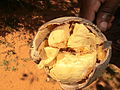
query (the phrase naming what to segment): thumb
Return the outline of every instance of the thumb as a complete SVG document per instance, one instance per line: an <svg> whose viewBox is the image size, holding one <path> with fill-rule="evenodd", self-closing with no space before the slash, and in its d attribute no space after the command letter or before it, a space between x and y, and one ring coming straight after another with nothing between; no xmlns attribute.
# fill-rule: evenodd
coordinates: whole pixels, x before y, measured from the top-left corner
<svg viewBox="0 0 120 90"><path fill-rule="evenodd" d="M114 19L114 14L118 7L120 3L120 0L106 0L103 4L99 10L97 14L96 21L97 26L102 30L100 31L105 31L111 27L112 23L112 22Z"/></svg>

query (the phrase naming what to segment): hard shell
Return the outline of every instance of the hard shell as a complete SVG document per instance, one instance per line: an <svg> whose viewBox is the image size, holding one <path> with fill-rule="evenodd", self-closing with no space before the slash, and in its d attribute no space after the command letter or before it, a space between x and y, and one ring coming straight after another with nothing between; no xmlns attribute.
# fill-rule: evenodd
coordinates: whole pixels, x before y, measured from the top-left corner
<svg viewBox="0 0 120 90"><path fill-rule="evenodd" d="M33 43L31 49L31 53L30 53L33 60L35 61L39 60L40 56L39 55L38 48L42 42L50 33L52 29L52 27L53 27L67 23L74 22L82 23L86 25L88 25L92 27L91 31L95 34L102 38L105 41L107 41L106 37L103 34L99 29L99 28L89 21L85 19L78 17L62 17L60 18L54 19L42 25L38 30L38 32L33 41ZM96 64L96 65L94 69L91 74L90 74L88 78L85 82L81 83L77 83L73 85L69 84L64 84L59 82L62 88L66 90L74 90L82 88L87 86L97 79L104 71L106 68L110 60L111 54L111 47L109 44L108 46L107 49L108 47L107 54L105 60L101 61L103 62L97 63Z"/></svg>

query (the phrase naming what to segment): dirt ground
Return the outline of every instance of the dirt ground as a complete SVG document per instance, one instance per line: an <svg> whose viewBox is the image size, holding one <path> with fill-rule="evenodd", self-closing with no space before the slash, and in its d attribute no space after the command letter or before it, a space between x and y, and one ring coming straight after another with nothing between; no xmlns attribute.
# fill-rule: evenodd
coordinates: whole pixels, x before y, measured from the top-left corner
<svg viewBox="0 0 120 90"><path fill-rule="evenodd" d="M1 0L0 3L0 90L62 90L58 83L54 81L47 81L47 77L44 71L37 68L37 66L32 60L30 57L29 52L32 41L36 34L39 27L46 22L52 19L63 16L78 16L80 8L79 7L79 2L76 1L78 0L51 0L48 2L49 0L27 0L24 2L20 0L11 0L13 1L7 0ZM105 34L109 40L113 42L112 48L113 46L113 52L111 60L105 73L92 84L89 86L83 89L84 90L120 90L120 15L120 10L119 8L116 14L116 18L111 29L109 31L105 32ZM74 2L69 2L72 1Z"/></svg>

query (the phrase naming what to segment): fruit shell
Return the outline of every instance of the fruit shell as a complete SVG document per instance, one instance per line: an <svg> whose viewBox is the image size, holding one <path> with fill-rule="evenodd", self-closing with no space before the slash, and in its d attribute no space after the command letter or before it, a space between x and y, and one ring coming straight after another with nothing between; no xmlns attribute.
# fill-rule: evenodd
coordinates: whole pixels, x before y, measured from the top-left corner
<svg viewBox="0 0 120 90"><path fill-rule="evenodd" d="M101 37L104 41L107 41L106 37L103 34L99 29L100 28L96 28L98 27L96 26L89 21L85 19L77 17L62 17L60 18L54 19L42 25L38 30L38 32L33 41L33 43L31 49L31 53L30 53L33 60L35 61L39 60L40 56L39 55L38 49L43 40L45 40L45 38L47 38L51 31L53 27L67 23L75 22L76 23L82 23L91 27L92 27L91 31L97 36ZM85 87L92 83L94 81L103 73L107 66L110 60L111 54L111 47L110 45L107 49L107 53L105 59L100 62L101 63L96 63L96 65L94 69L88 77L88 79L84 82L82 83L80 82L73 85L65 84L60 83L61 87L66 90L74 90L76 89Z"/></svg>

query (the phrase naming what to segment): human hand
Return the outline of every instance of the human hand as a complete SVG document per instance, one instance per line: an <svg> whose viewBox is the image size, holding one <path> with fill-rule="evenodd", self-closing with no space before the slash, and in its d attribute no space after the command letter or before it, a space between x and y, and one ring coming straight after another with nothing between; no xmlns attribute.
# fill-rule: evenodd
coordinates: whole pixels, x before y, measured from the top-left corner
<svg viewBox="0 0 120 90"><path fill-rule="evenodd" d="M120 0L81 0L80 15L80 17L85 18L91 21L95 21L97 25L100 29L101 31L105 31L111 27L112 23L112 22L114 19L115 18L114 15L115 12L119 6L120 2Z"/></svg>

